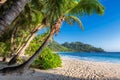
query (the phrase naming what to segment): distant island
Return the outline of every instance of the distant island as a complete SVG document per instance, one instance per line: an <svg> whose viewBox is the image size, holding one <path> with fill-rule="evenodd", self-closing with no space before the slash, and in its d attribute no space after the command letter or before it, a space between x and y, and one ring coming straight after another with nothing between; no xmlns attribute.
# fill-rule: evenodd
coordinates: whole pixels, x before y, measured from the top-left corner
<svg viewBox="0 0 120 80"><path fill-rule="evenodd" d="M49 48L55 52L105 52L104 49L95 47L91 45L82 43L83 42L72 42L70 43L66 42L62 44L60 44L57 42L53 40L53 42L52 40L48 46Z"/></svg>

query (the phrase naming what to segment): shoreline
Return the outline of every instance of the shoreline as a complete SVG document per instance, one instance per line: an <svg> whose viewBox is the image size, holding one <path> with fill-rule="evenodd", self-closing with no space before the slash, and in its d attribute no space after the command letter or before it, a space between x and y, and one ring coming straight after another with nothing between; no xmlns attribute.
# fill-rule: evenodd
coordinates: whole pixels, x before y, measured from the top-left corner
<svg viewBox="0 0 120 80"><path fill-rule="evenodd" d="M81 61L91 62L95 63L93 62L98 63L102 63L115 64L120 64L120 62L117 62L113 63L115 62L103 61L98 60L100 61L90 60L88 60L80 59L76 57L66 56L59 56L64 59L64 58L68 59Z"/></svg>
<svg viewBox="0 0 120 80"><path fill-rule="evenodd" d="M72 59L84 60L85 61L99 62L111 63L120 64L120 54L116 53L108 53L110 52L106 53L67 53L69 54L65 53L65 54L61 52L62 53L57 53L62 57L68 57Z"/></svg>
<svg viewBox="0 0 120 80"><path fill-rule="evenodd" d="M109 63L101 62L95 62L80 60L68 58L62 57L62 67L57 68L53 69L45 70L35 69L35 71L33 74L30 70L25 73L21 75L16 74L4 75L4 76L0 74L0 80L120 80L120 64Z"/></svg>

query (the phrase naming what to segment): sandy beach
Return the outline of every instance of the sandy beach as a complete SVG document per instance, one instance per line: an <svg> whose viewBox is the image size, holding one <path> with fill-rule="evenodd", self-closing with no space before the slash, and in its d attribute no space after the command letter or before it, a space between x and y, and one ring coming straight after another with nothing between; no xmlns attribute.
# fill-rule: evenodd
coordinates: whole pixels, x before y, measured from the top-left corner
<svg viewBox="0 0 120 80"><path fill-rule="evenodd" d="M57 69L43 70L35 69L35 72L29 71L21 75L17 74L4 75L0 74L0 80L120 80L120 64L109 63L99 62L84 61L82 60L72 59L63 57L62 59L63 63L62 62L62 67L56 68Z"/></svg>

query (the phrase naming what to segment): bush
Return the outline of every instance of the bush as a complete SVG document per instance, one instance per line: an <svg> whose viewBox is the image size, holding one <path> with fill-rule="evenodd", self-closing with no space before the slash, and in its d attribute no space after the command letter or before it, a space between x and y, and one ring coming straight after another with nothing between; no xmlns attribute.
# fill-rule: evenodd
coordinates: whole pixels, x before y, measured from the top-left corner
<svg viewBox="0 0 120 80"><path fill-rule="evenodd" d="M53 52L48 48L45 48L43 52L42 52L40 56L39 54L39 57L33 62L31 66L35 68L43 69L47 69L59 67L61 66L61 62L62 63L59 55L55 53L51 53Z"/></svg>
<svg viewBox="0 0 120 80"><path fill-rule="evenodd" d="M9 53L10 48L10 44L9 43L1 42L0 43L0 56L2 57L6 57L10 52Z"/></svg>

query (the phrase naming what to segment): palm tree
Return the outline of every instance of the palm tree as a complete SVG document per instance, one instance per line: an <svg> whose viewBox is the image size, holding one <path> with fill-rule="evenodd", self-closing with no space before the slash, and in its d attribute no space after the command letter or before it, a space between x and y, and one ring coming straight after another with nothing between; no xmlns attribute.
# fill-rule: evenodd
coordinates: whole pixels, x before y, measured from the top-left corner
<svg viewBox="0 0 120 80"><path fill-rule="evenodd" d="M61 8L66 5L64 5L65 3L69 4L68 3L66 0L65 1L63 5L59 4L61 5L55 5L59 2L62 2L60 1L59 1L54 4L50 1L52 0L47 0L44 2L42 2L38 0L31 2L33 6L33 2L34 3L35 9L36 10L33 10L34 7L32 7L29 9L33 11L33 12L36 11L34 12L42 11L40 12L46 17L44 18L43 19L40 27L44 25L46 25L46 19L49 23L49 21L54 21L52 20L54 16L54 18L56 18L60 15L62 15L60 13L62 12L63 14L63 11L58 9L60 6ZM32 31L32 32L29 37L27 41L21 48L20 50L19 48L19 50L13 58L9 61L8 65L9 65L13 64L17 62L17 58L22 54L24 54L24 52L29 45L30 43L33 39L39 30L38 28L37 31ZM50 8L46 10L48 11L44 12L46 8L48 8L49 6ZM56 6L57 6L57 8L55 7L55 9L52 7ZM50 14L55 14L54 13L58 15L52 15ZM73 3L74 2L69 2L69 3ZM46 14L49 16L45 16ZM52 11L53 9L54 11L55 12ZM29 4L31 5L30 2ZM63 2L65 0L62 1ZM44 8L43 6L44 4ZM42 9L41 7L42 5ZM36 5L38 6L35 6Z"/></svg>
<svg viewBox="0 0 120 80"><path fill-rule="evenodd" d="M50 40L53 36L53 35L58 33L63 22L65 18L66 14L66 12L64 13L62 13L59 17L58 15L58 19L55 21L54 19L56 19L52 17L52 20L54 20L54 21L51 21L51 25L52 24L50 28L50 33L47 37L43 43L39 48L34 54L33 56L32 54L32 58L31 56L27 61L20 65L13 67L7 67L0 70L1 72L5 72L18 71L23 71L27 69L28 69L31 64L35 59L41 52L44 48L49 42ZM89 15L95 12L99 14L103 14L104 10L103 6L97 1L99 0L91 0L93 1L89 0L80 0L80 2L76 2L76 6L72 7L73 8L69 7L70 9L67 11L68 17L70 14L71 17L72 18L78 20L79 20L79 19L73 16L71 16L73 14L77 15L81 14L79 15L89 14ZM50 14L54 15L51 13L50 13ZM53 23L54 22L54 25Z"/></svg>
<svg viewBox="0 0 120 80"><path fill-rule="evenodd" d="M62 22L62 18L59 18L57 22L56 20L56 23L50 28L54 28L50 30L52 31L50 33L40 47L35 53L35 54L31 56L33 57L30 57L27 61L20 65L12 67L6 67L0 70L0 72L4 73L15 72L23 72L23 71L28 69L28 68L35 59L39 54L40 53L42 52L44 48L49 42L52 37L53 37L54 33L58 33L59 29L60 25L61 27ZM58 26L59 24L59 28Z"/></svg>
<svg viewBox="0 0 120 80"><path fill-rule="evenodd" d="M17 62L17 58L21 55L24 54L24 53L26 49L29 45L32 40L36 37L38 31L46 26L48 26L48 23L46 23L48 18L46 16L44 13L45 12L40 11L44 9L42 9L43 7L43 5L44 3L38 0L36 0L36 3L35 1L31 1L27 6L27 9L25 6L25 12L27 12L23 14L26 14L31 15L27 18L27 21L30 21L30 18L29 17L32 17L30 16L34 14L35 15L39 14L38 15L36 19L37 23L36 21L36 24L31 24L36 27L35 28L35 29L32 30L30 34L29 34L27 39L25 43L19 48L17 52L16 51L13 53L16 53L13 57L8 63L8 65L11 65L16 63ZM39 21L38 22L39 19L43 19ZM39 17L41 16L44 18ZM28 23L30 24L33 22ZM34 21L33 23L35 23ZM37 24L37 28L36 26Z"/></svg>
<svg viewBox="0 0 120 80"><path fill-rule="evenodd" d="M0 7L7 1L5 0L0 0Z"/></svg>
<svg viewBox="0 0 120 80"><path fill-rule="evenodd" d="M35 0L33 0L28 4L26 5L24 9L14 21L12 24L12 26L8 27L11 29L4 34L4 35L8 35L9 37L6 39L6 37L7 36L4 36L0 37L4 43L5 40L4 39L8 40L8 39L12 38L10 39L12 40L9 40L11 42L6 41L9 43L10 43L11 46L9 47L11 47L9 51L11 55L12 54L16 54L15 55L13 59L11 59L10 64L11 62L12 61L17 59L14 59L22 53L24 53L25 50L31 41L36 35L36 32L40 30L44 25L46 25L44 21L45 21L43 17L43 21L40 19L42 19L42 12L40 11L42 7L42 3L41 5L40 0L36 0L36 2L33 1ZM24 36L22 40L21 37L25 35L28 35L27 39L26 36L25 38ZM20 36L19 40L20 38L20 41L18 42L17 42L18 36ZM24 34L20 33L18 33L19 32L21 31L25 33ZM10 33L7 32L12 32ZM42 23L40 22L42 21ZM28 34L29 32L29 36ZM22 34L20 35L18 34ZM4 11L4 8L3 9ZM17 32L16 31L17 29Z"/></svg>
<svg viewBox="0 0 120 80"><path fill-rule="evenodd" d="M53 35L58 33L63 22L65 18L65 13L63 17L62 14L58 19L51 27L51 32L50 33L43 43L35 53L29 60L24 63L23 62L24 65L24 67L26 70L35 59L42 51L47 44L48 44L50 40L53 36ZM94 11L101 15L102 14L104 13L104 8L97 0L93 0L93 2L89 0L88 1L82 0L78 3L78 5L76 6L82 5L84 5L82 6L84 7L80 6L80 10L82 10L82 15L83 13L83 12L89 14L89 15L93 13L94 13ZM71 18L79 22L81 27L82 27L82 25L79 19L73 16L70 16ZM73 9L74 9L75 9L76 5L72 10L71 8L71 11L68 12L72 12ZM89 8L87 10L87 7L91 7ZM78 12L78 9L77 10Z"/></svg>
<svg viewBox="0 0 120 80"><path fill-rule="evenodd" d="M38 31L44 27L44 25L40 25L39 27L34 30L33 31L28 37L28 38L25 44L23 44L23 45L18 51L14 57L13 55L13 57L8 63L8 65L11 65L16 63L17 62L17 58L21 55L24 54L24 53L26 49L29 45L32 40L36 37Z"/></svg>
<svg viewBox="0 0 120 80"><path fill-rule="evenodd" d="M24 8L25 6L29 1L30 0L15 0L8 10L6 10L6 11L0 18L0 36L3 34L8 27L15 19L20 13Z"/></svg>
<svg viewBox="0 0 120 80"><path fill-rule="evenodd" d="M36 1L36 3L34 2L34 6L35 6L35 8L34 7L30 7L30 10L37 12L40 11L43 14L44 18L42 19L41 25L36 28L35 28L35 30L32 31L29 36L29 38L27 39L26 43L18 51L15 56L13 56L13 58L9 61L8 65L12 65L12 64L15 64L17 62L17 59L21 54L24 54L25 51L26 49L29 45L31 41L35 38L38 31L45 26L49 26L47 22L49 22L50 20L52 20L51 16L46 16L46 12L43 12L43 10L45 10L48 7L48 5L44 4L44 2ZM47 15L49 15L54 12L53 11L51 12L51 8L49 9L49 13L47 13ZM40 9L39 8L36 8L37 7L40 6L44 4L45 5L44 8L40 8ZM56 13L56 10L54 11L57 15L56 16L54 16L54 18L57 18L58 16L61 15L61 14L58 15L58 13ZM53 5L53 4L49 4L49 6L53 6L56 5L56 4ZM47 3L51 3L49 2L50 0L46 1ZM31 3L33 4L33 2L29 3L31 5ZM35 5L37 5L36 7ZM33 9L35 9L33 10ZM63 1L64 1L64 0ZM57 2L58 3L58 2ZM57 5L58 6L58 5ZM63 5L62 6L63 6ZM41 9L41 10L40 10Z"/></svg>

